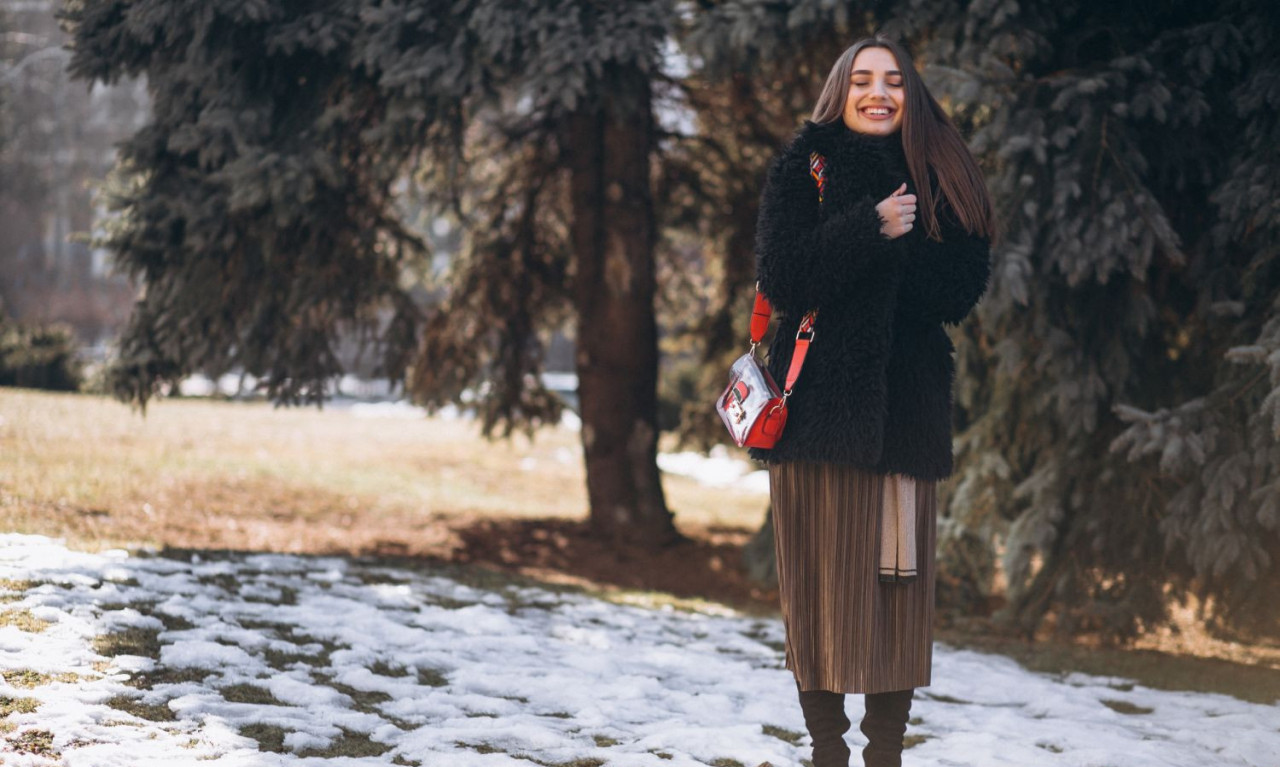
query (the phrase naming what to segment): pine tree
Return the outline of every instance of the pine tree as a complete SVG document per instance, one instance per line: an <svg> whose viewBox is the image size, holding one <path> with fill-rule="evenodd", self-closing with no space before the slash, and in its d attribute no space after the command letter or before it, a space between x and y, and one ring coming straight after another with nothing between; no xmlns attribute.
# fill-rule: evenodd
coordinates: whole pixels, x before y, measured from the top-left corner
<svg viewBox="0 0 1280 767"><path fill-rule="evenodd" d="M711 5L688 39L721 94L762 58L820 79L835 56L818 42L833 31L846 44L878 28L904 40L983 163L1005 230L996 248L993 288L957 340L957 475L943 486L946 511L939 530L945 577L973 597L990 595L998 560L1009 585L1005 619L1031 633L1050 615L1059 630L1124 638L1166 620L1169 602L1196 592L1209 601L1219 625L1277 632L1276 609L1265 603L1280 576L1277 513L1277 298L1280 292L1275 233L1277 64L1275 32L1262 2L1126 4L919 0L903 5L793 0L781 3L728 2Z"/></svg>
<svg viewBox="0 0 1280 767"><path fill-rule="evenodd" d="M1262 3L1175 3L1152 7L1075 3L974 3L966 17L916 17L934 29L926 48L950 65L950 91L958 117L973 130L972 146L984 157L1006 229L993 288L960 350L960 469L951 504L953 524L1002 549L1010 601L1006 617L1031 632L1050 614L1061 631L1091 630L1123 638L1166 620L1169 602L1196 590L1235 626L1276 629L1274 609L1242 617L1278 574L1270 565L1280 546L1264 500L1274 492L1276 431L1262 428L1267 394L1241 378L1238 362L1257 357L1231 347L1241 343L1266 344L1280 284L1274 257L1274 221L1265 166L1274 155L1274 102L1266 99L1278 73ZM1241 179L1255 187L1242 196Z"/></svg>
<svg viewBox="0 0 1280 767"><path fill-rule="evenodd" d="M411 368L410 387L429 405L485 381L487 429L555 416L556 406L536 378L540 330L556 319L567 300L577 321L584 446L593 526L598 533L659 546L676 538L656 470L656 331L653 318L653 216L648 189L652 151L650 77L671 9L663 1L615 5L566 0L529 4L484 0L455 3L291 1L77 2L67 5L66 19L76 38L72 72L89 81L146 75L155 105L152 121L124 145L112 207L119 215L106 240L120 264L146 287L123 338L113 380L117 395L143 404L160 387L198 369L215 373L238 367L260 378L269 397L285 403L322 402L327 383L344 371L334 350L340 332L360 333L377 349L382 375L400 381ZM423 310L401 281L421 264L427 245L395 209L396 186L417 167L431 205L453 211L471 232L441 307ZM573 287L565 292L554 283L567 274Z"/></svg>
<svg viewBox="0 0 1280 767"><path fill-rule="evenodd" d="M372 334L384 345L387 372L394 377L410 353L416 310L398 283L403 264L422 250L420 239L400 225L387 204L406 161L396 133L424 132L428 120L379 95L376 70L356 69L354 59L369 33L352 3L328 2L299 5L259 2L85 3L68 3L66 15L75 40L71 73L86 80L112 82L124 77L146 77L154 105L150 122L122 145L109 207L117 213L106 241L118 266L145 288L122 338L111 385L119 396L144 404L158 388L197 370L218 374L237 367L262 379L269 395L281 402L321 401L328 381L343 371L333 350L341 328ZM378 311L391 307L391 321L383 321Z"/></svg>

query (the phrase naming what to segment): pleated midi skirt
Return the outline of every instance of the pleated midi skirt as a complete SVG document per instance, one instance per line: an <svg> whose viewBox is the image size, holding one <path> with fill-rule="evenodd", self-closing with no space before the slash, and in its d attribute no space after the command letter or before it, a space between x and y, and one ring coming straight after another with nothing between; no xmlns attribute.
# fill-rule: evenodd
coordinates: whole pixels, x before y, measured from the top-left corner
<svg viewBox="0 0 1280 767"><path fill-rule="evenodd" d="M881 510L887 477L850 466L806 461L770 465L769 472L781 608L786 631L785 664L794 674L801 690L826 690L845 693L877 693L929 685L931 678L935 576L937 487L935 482L916 480L916 536L918 577L910 583L882 583L878 577Z"/></svg>

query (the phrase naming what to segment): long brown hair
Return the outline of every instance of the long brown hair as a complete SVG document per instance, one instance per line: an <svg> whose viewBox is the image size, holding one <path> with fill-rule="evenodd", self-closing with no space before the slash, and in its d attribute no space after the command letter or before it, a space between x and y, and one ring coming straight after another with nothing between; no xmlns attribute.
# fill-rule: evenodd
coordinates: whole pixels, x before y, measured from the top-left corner
<svg viewBox="0 0 1280 767"><path fill-rule="evenodd" d="M970 233L993 240L996 230L993 208L981 171L954 124L926 87L904 46L878 34L858 41L843 52L832 67L812 114L812 121L821 124L842 120L854 61L859 52L870 47L886 48L895 58L904 80L904 111L901 130L901 139L909 171L917 194L920 219L928 236L935 240L941 240L934 189L930 181L930 170L936 175L939 192L954 211L962 226Z"/></svg>

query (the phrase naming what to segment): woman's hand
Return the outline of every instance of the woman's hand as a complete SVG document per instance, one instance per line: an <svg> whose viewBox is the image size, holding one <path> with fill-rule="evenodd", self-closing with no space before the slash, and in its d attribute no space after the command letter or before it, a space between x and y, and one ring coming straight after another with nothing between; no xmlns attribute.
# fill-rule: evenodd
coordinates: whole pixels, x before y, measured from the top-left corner
<svg viewBox="0 0 1280 767"><path fill-rule="evenodd" d="M900 237L911 229L915 219L916 203L917 197L913 194L906 194L907 185L904 181L903 184L889 196L876 205L876 210L882 223L880 232L890 239Z"/></svg>

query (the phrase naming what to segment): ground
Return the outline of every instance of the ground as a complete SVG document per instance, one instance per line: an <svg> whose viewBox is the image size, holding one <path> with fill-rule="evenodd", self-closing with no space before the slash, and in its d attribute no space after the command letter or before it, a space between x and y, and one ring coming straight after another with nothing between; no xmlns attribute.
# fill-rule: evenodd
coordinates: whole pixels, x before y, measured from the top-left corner
<svg viewBox="0 0 1280 767"><path fill-rule="evenodd" d="M705 602L682 604L617 591L604 595L542 584L472 567L386 565L376 560L272 554L78 552L43 536L0 535L0 728L0 760L22 766L267 765L393 765L617 767L781 767L799 764L809 751L790 673L784 669L782 623ZM934 681L916 692L907 744L911 767L1202 767L1273 767L1280 762L1280 706L1245 702L1227 695L1153 690L1120 677L1031 673L1005 657L939 645L934 649ZM855 749L865 744L856 729L847 736ZM860 700L845 705L856 720Z"/></svg>
<svg viewBox="0 0 1280 767"><path fill-rule="evenodd" d="M719 600L748 609L776 610L776 593L747 581L738 565L740 549L764 517L761 496L708 487L686 477L667 475L666 492L686 542L655 552L606 544L587 535L584 481L577 433L566 429L547 429L528 439L485 441L472 421L454 417L423 418L419 411L393 406L361 406L325 409L276 409L266 404L160 400L143 415L109 399L0 390L0 450L17 458L0 472L0 517L9 529L60 536L84 547L145 544L168 547L393 556L485 564L558 581L652 589Z"/></svg>
<svg viewBox="0 0 1280 767"><path fill-rule="evenodd" d="M664 486L686 542L658 551L608 546L588 536L578 434L558 427L509 441L485 441L470 420L448 413L429 418L407 407L353 404L317 410L276 409L262 403L160 400L144 415L104 398L11 391L0 392L0 517L6 530L59 537L73 550L96 552L114 549L157 552L145 561L221 561L243 563L268 553L342 557L343 568L384 568L406 579L426 574L466 582L490 577L539 589L572 589L589 597L700 613L731 609L734 617L778 629L776 593L744 577L740 549L763 520L765 498L758 481L741 480L717 487L695 456L664 455ZM1242 700L1272 703L1280 697L1280 649L1213 640L1197 628L1194 613L1187 611L1174 631L1148 636L1138 648L1103 649L1083 643L1035 642L999 635L982 616L948 615L937 636L951 645L999 652L1032 669L1062 676L1076 671L1132 680L1116 684L1225 693ZM165 694L138 700L118 690L120 674L158 674L162 684L179 683L190 669L164 666L150 672L110 665L106 658L150 658L183 630L155 593L94 602L87 619L96 632L135 614L154 630L124 637L145 644L146 653L96 651L108 700L191 725ZM62 587L44 583L13 590L10 599L36 607L6 611L0 633L63 625L59 615L38 613ZM38 688L82 690L87 682L57 677L79 671L34 669L18 659L4 678L39 680ZM219 675L213 690L226 699L259 695L253 682ZM35 754L45 747L39 730L23 729L9 738L11 747ZM279 627L258 627L250 614L250 626L236 624L268 643L298 639ZM17 688L0 709L17 722L31 702ZM256 731L258 747L274 753L280 724ZM387 749L344 736L351 748ZM732 461L719 462L720 474L737 472ZM760 726L787 729L781 721L760 721Z"/></svg>

